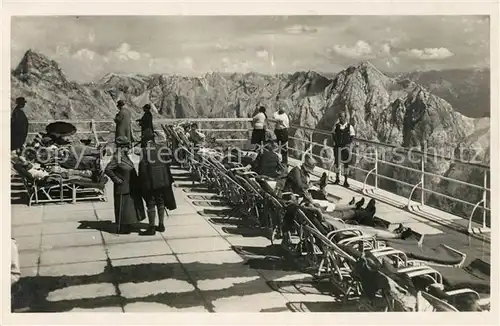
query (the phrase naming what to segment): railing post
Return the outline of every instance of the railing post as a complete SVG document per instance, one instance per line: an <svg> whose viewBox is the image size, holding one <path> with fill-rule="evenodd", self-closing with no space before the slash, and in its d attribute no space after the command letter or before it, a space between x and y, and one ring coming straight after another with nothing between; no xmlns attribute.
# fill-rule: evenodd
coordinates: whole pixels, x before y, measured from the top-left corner
<svg viewBox="0 0 500 326"><path fill-rule="evenodd" d="M378 189L378 148L379 147L375 146L375 174L374 183L375 189Z"/></svg>
<svg viewBox="0 0 500 326"><path fill-rule="evenodd" d="M96 145L99 145L99 141L96 128L95 124L96 124L95 120L93 119L91 119L90 126L92 128L90 128L93 135L95 139Z"/></svg>
<svg viewBox="0 0 500 326"><path fill-rule="evenodd" d="M487 170L484 170L484 180L483 199L483 227L485 230L486 226L486 217L487 199Z"/></svg>
<svg viewBox="0 0 500 326"><path fill-rule="evenodd" d="M426 157L425 153L423 154L421 158L421 190L421 205L424 206L425 204L425 199L424 201L425 193L425 186L424 182L425 170L425 163Z"/></svg>

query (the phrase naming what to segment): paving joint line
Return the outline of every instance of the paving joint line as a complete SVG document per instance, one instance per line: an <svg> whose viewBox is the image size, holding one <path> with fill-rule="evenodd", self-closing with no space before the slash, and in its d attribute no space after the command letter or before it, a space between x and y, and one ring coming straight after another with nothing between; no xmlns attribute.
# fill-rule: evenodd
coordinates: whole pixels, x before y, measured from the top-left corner
<svg viewBox="0 0 500 326"><path fill-rule="evenodd" d="M125 308L126 300L122 295L121 291L119 287L119 283L117 278L113 272L114 268L112 264L112 261L109 255L108 249L106 246L106 242L102 233L102 231L99 231L101 238L102 243L101 244L104 250L106 257L106 264L109 269L109 272L111 277L112 283L115 289L115 293L120 303L120 307L123 313L125 313ZM97 212L95 208L93 210L94 215L97 220Z"/></svg>

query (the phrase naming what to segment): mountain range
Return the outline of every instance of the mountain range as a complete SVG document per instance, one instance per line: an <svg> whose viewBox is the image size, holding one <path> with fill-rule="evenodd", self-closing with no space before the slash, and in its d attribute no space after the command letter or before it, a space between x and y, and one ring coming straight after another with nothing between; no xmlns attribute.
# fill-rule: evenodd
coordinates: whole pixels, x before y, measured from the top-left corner
<svg viewBox="0 0 500 326"><path fill-rule="evenodd" d="M213 72L200 77L187 77L170 74L138 75L110 73L92 83L80 84L70 81L56 62L39 53L30 50L26 52L20 63L11 73L11 87L12 101L19 96L24 96L29 103L26 110L28 117L33 120L64 119L112 119L117 111L115 103L121 98L131 108L136 119L142 114L141 105L151 103L155 109L157 118L218 117L234 118L251 117L258 105L265 105L269 117L280 107L286 107L293 124L327 130L331 130L340 112L346 111L360 138L406 147L445 149L453 153L460 147L475 148L484 164L489 164L489 70L438 71L408 73L395 75L384 74L369 62L364 62L328 76L312 71L304 71L291 74L265 75L254 73L242 73L225 74ZM482 184L473 173L444 160L432 165L432 172L441 175L451 175L464 180ZM325 136L300 130L293 130L292 134L299 139L312 137L316 142L323 143ZM413 178L388 167L384 174L409 180ZM433 180L432 184L439 188L442 181ZM305 148L305 143L297 142L296 146ZM457 194L464 190L460 187L455 187ZM388 183L387 187L392 188L396 186Z"/></svg>

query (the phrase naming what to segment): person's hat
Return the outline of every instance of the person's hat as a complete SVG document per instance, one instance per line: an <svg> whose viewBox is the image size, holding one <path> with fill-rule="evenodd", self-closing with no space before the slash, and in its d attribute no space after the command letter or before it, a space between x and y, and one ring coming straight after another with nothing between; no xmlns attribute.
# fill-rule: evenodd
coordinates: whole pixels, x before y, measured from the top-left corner
<svg viewBox="0 0 500 326"><path fill-rule="evenodd" d="M302 164L305 170L309 172L312 172L316 166L317 165L317 161L310 155L309 154L305 156L303 164Z"/></svg>
<svg viewBox="0 0 500 326"><path fill-rule="evenodd" d="M121 100L119 100L117 103L117 107L122 107L126 104Z"/></svg>
<svg viewBox="0 0 500 326"><path fill-rule="evenodd" d="M22 104L26 104L27 103L24 97L20 97L16 98L16 104L18 105Z"/></svg>
<svg viewBox="0 0 500 326"><path fill-rule="evenodd" d="M130 145L130 143L129 139L125 136L120 136L116 138L115 143L117 146L118 147L125 147Z"/></svg>
<svg viewBox="0 0 500 326"><path fill-rule="evenodd" d="M151 110L151 105L149 104L145 104L143 107L144 110L149 110L147 111Z"/></svg>

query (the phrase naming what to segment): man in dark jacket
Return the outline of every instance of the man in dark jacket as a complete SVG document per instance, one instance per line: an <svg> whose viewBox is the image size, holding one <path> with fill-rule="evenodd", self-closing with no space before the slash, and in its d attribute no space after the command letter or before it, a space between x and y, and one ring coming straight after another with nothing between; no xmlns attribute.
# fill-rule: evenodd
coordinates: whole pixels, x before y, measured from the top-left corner
<svg viewBox="0 0 500 326"><path fill-rule="evenodd" d="M166 148L162 148L155 144L152 133L146 133L142 141L145 145L142 150L141 157L139 164L139 178L143 195L146 202L149 225L148 229L142 235L153 235L157 232L165 232L164 220L165 212L165 208L171 210L176 209L176 201L173 192L172 187L174 180L170 170L168 153L165 153ZM159 222L158 227L155 227L155 222L156 212L157 210Z"/></svg>
<svg viewBox="0 0 500 326"><path fill-rule="evenodd" d="M22 149L25 143L27 137L29 124L28 120L25 113L24 114L23 108L25 107L26 101L24 97L18 97L16 100L16 106L12 112L11 119L11 151L18 151Z"/></svg>
<svg viewBox="0 0 500 326"><path fill-rule="evenodd" d="M344 169L343 173L345 178L343 186L345 187L349 187L348 179L349 171L349 165L351 157L351 144L355 135L355 131L352 125L346 122L346 116L345 112L341 112L339 118L339 122L335 126L333 133L333 143L335 162L336 172L336 179L335 184L340 184L340 166L343 162Z"/></svg>
<svg viewBox="0 0 500 326"><path fill-rule="evenodd" d="M251 165L253 171L262 176L267 176L272 178L276 178L286 173L287 173L286 166L282 164L280 159L276 152L276 148L274 140L268 140L262 151L259 152L258 155Z"/></svg>
<svg viewBox="0 0 500 326"><path fill-rule="evenodd" d="M130 140L131 145L134 141L131 128L131 112L126 108L124 102L120 99L117 104L119 111L114 120L116 124L115 139L119 137L125 137Z"/></svg>
<svg viewBox="0 0 500 326"><path fill-rule="evenodd" d="M154 139L154 134L153 117L151 111L151 104L147 104L143 106L143 109L144 113L141 119L136 120L138 121L141 128L141 139L145 140L144 139L144 136L150 132L153 136L153 141ZM140 145L142 145L144 148L145 144L144 143Z"/></svg>

